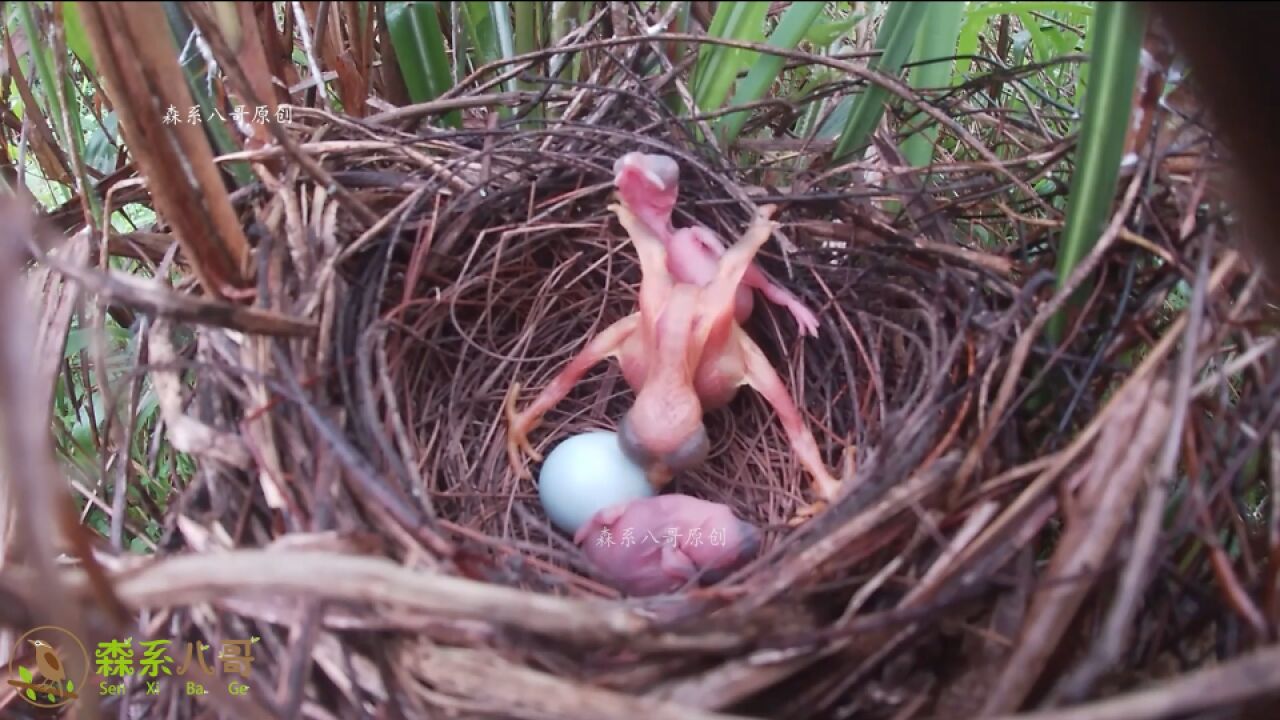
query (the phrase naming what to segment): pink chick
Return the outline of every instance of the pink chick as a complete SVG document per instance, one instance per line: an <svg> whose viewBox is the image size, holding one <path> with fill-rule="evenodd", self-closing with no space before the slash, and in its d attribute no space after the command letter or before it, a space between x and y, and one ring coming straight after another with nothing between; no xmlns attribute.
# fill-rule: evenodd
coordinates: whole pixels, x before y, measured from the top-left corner
<svg viewBox="0 0 1280 720"><path fill-rule="evenodd" d="M674 159L665 155L630 152L615 161L615 184L621 201L658 236L666 248L668 271L679 281L705 286L715 277L719 260L726 250L725 244L713 230L704 226L675 229L671 219L678 195L679 169ZM797 296L770 280L754 262L748 270L735 296L735 316L740 324L746 321L753 309L752 288L760 290L768 300L788 309L795 318L802 334L816 338L819 322L815 315Z"/></svg>
<svg viewBox="0 0 1280 720"><path fill-rule="evenodd" d="M649 596L673 592L697 575L704 584L720 580L755 557L761 547L762 535L757 528L737 518L727 506L680 494L665 494L621 503L601 510L579 529L574 538L602 580L631 596Z"/></svg>

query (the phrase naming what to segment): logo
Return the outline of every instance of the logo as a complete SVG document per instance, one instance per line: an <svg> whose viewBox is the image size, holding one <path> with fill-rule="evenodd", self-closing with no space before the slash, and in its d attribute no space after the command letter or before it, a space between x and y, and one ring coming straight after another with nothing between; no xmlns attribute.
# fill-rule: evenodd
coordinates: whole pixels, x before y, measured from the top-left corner
<svg viewBox="0 0 1280 720"><path fill-rule="evenodd" d="M225 639L218 650L203 642L185 642L185 651L172 648L182 661L169 654L173 641L165 639L135 641L132 637L105 640L98 643L92 657L78 637L60 626L42 626L29 631L21 637L9 666L8 682L28 704L43 708L57 708L72 702L86 692L106 696L123 695L126 691L125 679L136 676L147 695L159 695L161 683L175 682L187 696L204 696L210 694L209 685L218 682L218 669L228 694L234 697L248 695L254 647L261 639L256 636L241 640ZM140 657L134 653L140 647Z"/></svg>
<svg viewBox="0 0 1280 720"><path fill-rule="evenodd" d="M8 684L18 689L20 697L29 704L44 708L58 708L75 700L86 685L90 669L89 655L84 645L74 634L59 626L42 626L30 630L20 637L9 665L9 677Z"/></svg>

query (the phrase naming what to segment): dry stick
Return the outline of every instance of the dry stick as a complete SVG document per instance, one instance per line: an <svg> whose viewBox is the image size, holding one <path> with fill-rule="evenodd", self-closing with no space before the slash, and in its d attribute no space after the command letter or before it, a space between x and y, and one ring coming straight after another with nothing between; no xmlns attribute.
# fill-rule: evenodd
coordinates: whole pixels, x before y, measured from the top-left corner
<svg viewBox="0 0 1280 720"><path fill-rule="evenodd" d="M418 189L411 193L391 211L375 222L353 243L341 251L332 254L323 262L313 282L315 288L324 288L330 285L338 267L356 252L360 251L375 235L380 233L390 224L415 206L425 191L425 187ZM309 317L313 316L323 299L323 295L317 291L308 301L299 314Z"/></svg>
<svg viewBox="0 0 1280 720"><path fill-rule="evenodd" d="M413 148L410 142L383 140L319 140L297 144L297 151L319 155L336 154L368 155L377 150L392 151L440 176L454 189L461 194L472 189L470 182L451 171L442 163ZM273 145L231 152L215 157L215 163L243 162L255 162L288 156L290 151L282 146ZM415 187L425 187L426 182L422 181L409 185Z"/></svg>
<svg viewBox="0 0 1280 720"><path fill-rule="evenodd" d="M1203 397L1216 388L1221 386L1231 376L1241 372L1255 363L1264 355L1268 354L1278 345L1277 337L1271 337L1260 341L1252 346L1246 351L1195 385L1191 393L1191 397L1198 399Z"/></svg>
<svg viewBox="0 0 1280 720"><path fill-rule="evenodd" d="M316 32L317 36L316 43L313 44L307 23L307 18L299 2L289 2L289 4L295 16L297 31L303 44L304 56L318 92L332 106L332 100L324 87L324 82L316 56L316 44L322 43L324 30L321 26L323 22L322 17L317 17L317 23ZM322 3L319 15L323 16L327 14L327 4Z"/></svg>
<svg viewBox="0 0 1280 720"><path fill-rule="evenodd" d="M152 375L161 415L169 429L167 434L174 447L182 452L240 469L250 469L251 458L243 439L238 435L221 431L186 413L181 374L178 370L154 367ZM170 337L171 323L159 318L154 321L147 336L152 360L159 366L177 362L178 355Z"/></svg>
<svg viewBox="0 0 1280 720"><path fill-rule="evenodd" d="M575 119L585 106L592 106L594 111L585 121L590 124L600 124L600 118L610 112L617 96L611 94L601 99L597 94L589 92L574 92L567 106L560 115L559 121L563 122ZM570 45L577 40L575 36L585 37L605 18L605 13L601 11L596 13L587 23L574 30L571 34L562 39L561 46ZM592 85L601 85L600 79L609 65L605 62L592 69L591 77L585 81ZM547 103L549 98L555 94L550 84L537 92L531 100ZM550 147L551 137L542 146L543 151ZM626 59L627 64L633 62L635 53Z"/></svg>
<svg viewBox="0 0 1280 720"><path fill-rule="evenodd" d="M98 294L105 301L113 300L159 316L254 334L294 336L310 336L316 332L315 323L265 310L195 297L169 290L159 282L118 271L101 272L75 266L42 251L33 241L28 246L39 261L80 284L85 291Z"/></svg>
<svg viewBox="0 0 1280 720"><path fill-rule="evenodd" d="M1271 488L1271 517L1268 531L1269 553L1268 571L1264 578L1266 589L1263 596L1264 607L1274 627L1280 630L1280 431L1272 432L1269 438L1269 477Z"/></svg>
<svg viewBox="0 0 1280 720"><path fill-rule="evenodd" d="M1116 405L1116 400L1124 395L1125 390L1123 386L1108 404L1068 447L1046 458L1053 462L1042 474L1026 487L1019 497L992 523L978 540L966 548L943 580L953 577L964 569L977 556L1012 531L1010 527L1026 519L1026 511L1039 501L1059 476L1089 445L1101 430L1109 414ZM1172 349L1175 340L1185 327L1187 316L1184 311L1171 325L1167 332L1153 348L1140 366L1132 372L1124 387L1140 382L1161 363ZM1240 259L1238 252L1230 251L1213 271L1208 282L1210 293L1218 287ZM1057 502L1050 498L1049 503ZM940 580L939 587L944 583Z"/></svg>
<svg viewBox="0 0 1280 720"><path fill-rule="evenodd" d="M597 720L601 718L643 718L657 720L749 720L743 716L714 713L648 697L637 697L573 682L557 676L528 668L497 656L494 652L463 648L450 648L424 643L412 657L413 672L422 676L435 687L456 696L487 699L505 717L537 719L552 717L567 720Z"/></svg>
<svg viewBox="0 0 1280 720"><path fill-rule="evenodd" d="M83 615L77 614L53 559L57 553L56 537L72 540L59 521L71 502L53 460L48 427L24 420L44 418L49 394L39 386L40 373L34 364L29 340L36 335L26 285L21 279L23 245L33 243L33 220L26 206L10 196L0 206L0 323L0 482L5 483L16 526L13 538L22 555L5 560L30 563L36 572L23 587L35 592L40 620L51 620L77 637L86 637ZM82 706L88 718L98 717L97 696L90 696Z"/></svg>
<svg viewBox="0 0 1280 720"><path fill-rule="evenodd" d="M349 486L354 494L377 511L386 515L416 541L442 558L452 558L455 550L448 541L437 533L435 527L427 522L422 513L406 502L403 494L395 492L394 486L387 484L369 464L367 460L318 408L306 400L301 387L296 378L284 376L284 387L311 426L329 442L336 458L347 471L352 481Z"/></svg>
<svg viewBox="0 0 1280 720"><path fill-rule="evenodd" d="M283 145L293 158L313 179L335 195L355 216L365 223L372 224L377 222L378 216L319 165L315 159L300 150L298 142L276 123L268 122L266 126L275 138ZM206 10L195 4L187 7L189 16L199 29L226 72L239 87L240 94L252 105L257 106L264 104L257 96L244 72L222 34L220 28Z"/></svg>
<svg viewBox="0 0 1280 720"><path fill-rule="evenodd" d="M1190 394L1205 308L1208 270L1208 252L1200 255L1196 284L1188 314L1188 322L1179 358L1172 405L1173 413L1157 468L1152 480L1136 533L1132 550L1121 579L1119 592L1109 611L1103 630L1088 657L1076 672L1064 679L1057 692L1068 702L1079 699L1089 692L1099 676L1117 661L1127 644L1140 599L1150 580L1154 567L1151 561L1161 528L1165 506L1181 446L1181 440L1190 402Z"/></svg>
<svg viewBox="0 0 1280 720"><path fill-rule="evenodd" d="M916 585L898 604L897 609L901 611L911 611L923 604L917 600L924 596L950 561L977 533L996 511L998 507L996 503L989 501L975 510L944 548L942 553ZM864 678L865 674L921 630L921 622L909 622L875 652L863 659L857 670L837 682L827 691L822 706L826 708ZM853 616L874 591L878 591L879 583L900 565L902 556L898 556L879 571L876 577L859 591L842 616L839 624L848 628L858 623ZM824 658L848 647L852 640L850 636L834 645L830 653L818 655L808 660Z"/></svg>
<svg viewBox="0 0 1280 720"><path fill-rule="evenodd" d="M58 373L61 367L73 314L80 298L80 287L57 276L48 268L39 268L27 278L29 290L28 302L34 307L42 308L33 345L41 362L38 372L37 387L44 388L47 396L41 398L40 405L43 411L39 417L27 419L38 427L49 427ZM9 557L10 529L14 520L12 513L14 508L8 497L8 491L5 482L0 482L0 559ZM66 256L67 262L78 265L86 264L89 253L88 233L81 232L72 237L67 244L53 252Z"/></svg>
<svg viewBox="0 0 1280 720"><path fill-rule="evenodd" d="M998 503L989 500L978 506L970 515L926 573L922 576L918 584L903 599L899 604L899 609L907 609L916 604L917 599L925 594L925 590L932 587L936 580L956 557L978 534L981 529L998 511Z"/></svg>
<svg viewBox="0 0 1280 720"><path fill-rule="evenodd" d="M757 609L783 594L793 590L802 578L809 577L818 567L852 542L903 510L915 505L948 478L954 463L940 461L917 471L904 483L889 490L882 499L835 529L785 564L770 578L765 579L760 590L741 602L741 610Z"/></svg>
<svg viewBox="0 0 1280 720"><path fill-rule="evenodd" d="M754 693L776 684L814 664L838 655L845 651L857 636L856 632L848 632L814 652L809 652L809 647L762 650L742 659L732 661L695 676L664 685L648 693L651 697L676 700L704 708L717 708L730 705ZM854 616L862 606L900 565L900 558L896 558L883 568L854 595L842 616L840 623L850 629L859 623ZM884 646L886 653L918 628L918 624L912 624ZM864 669L873 665L880 653L863 663Z"/></svg>
<svg viewBox="0 0 1280 720"><path fill-rule="evenodd" d="M988 413L992 419L986 424L963 461L955 482L962 485L974 471L990 443L1012 399L1022 368L1030 353L1031 347L1048 321L1097 267L1115 241L1141 186L1143 160L1127 191L1121 206L1089 255L1081 262L1020 337L1011 357L995 401ZM977 549L985 547L995 535L1021 517L1021 512L1039 497L1067 464L1084 449L1101 427L1101 413L1067 448L1054 455L1056 460L1053 466L1027 488L970 549L959 562L964 563L972 558ZM1134 382L1151 371L1170 349L1174 337L1181 331L1186 318L1185 313L1180 316L1138 369L1131 375L1130 382ZM1219 282L1235 261L1237 255L1231 251L1214 272Z"/></svg>
<svg viewBox="0 0 1280 720"><path fill-rule="evenodd" d="M1129 509L1147 473L1143 471L1168 426L1167 381L1128 383L1109 413L1108 432L1101 437L1087 480L1080 491L1079 505L1071 515L1065 532L1036 593L1019 641L984 705L982 716L1015 710L1031 691L1079 608L1098 578L1098 570L1103 564L1129 514ZM1131 437L1125 430L1134 428Z"/></svg>
<svg viewBox="0 0 1280 720"><path fill-rule="evenodd" d="M982 430L963 462L955 480L957 485L964 485L986 451L1003 419L1032 346L1040 336L1042 329L1101 263L1115 241L1135 201L1141 185L1147 160L1143 159L1129 186L1120 207L1090 253L1075 269L1036 317L1020 338L1012 354L994 405L989 414L992 419Z"/></svg>
<svg viewBox="0 0 1280 720"><path fill-rule="evenodd" d="M233 596L260 596L268 593L305 595L316 599L388 605L444 617L478 620L554 636L564 640L591 642L629 638L646 630L650 622L637 613L607 601L587 601L541 595L434 572L427 572L403 566L385 558L312 551L256 550L231 550L213 554L174 556L114 575L117 593L124 603L138 609L209 603ZM85 581L82 571L70 570L63 575L72 584L83 588Z"/></svg>
<svg viewBox="0 0 1280 720"><path fill-rule="evenodd" d="M582 94L557 91L546 93L539 91L503 91L447 98L438 98L430 101L388 109L359 120L362 125L377 125L380 130L390 129L389 124L423 115L441 114L456 110L464 110L476 108L491 108L495 106L516 107L530 100L559 101L573 100ZM297 107L294 112L300 117L311 117L337 118L320 109ZM334 121L343 124L350 119L344 119Z"/></svg>
<svg viewBox="0 0 1280 720"><path fill-rule="evenodd" d="M1200 711L1220 709L1227 705L1280 694L1280 647L1270 647L1231 660L1214 667L1194 671L1177 678L1156 684L1149 688L1099 702L1067 709L1003 716L998 720L1157 720L1176 717L1185 717Z"/></svg>

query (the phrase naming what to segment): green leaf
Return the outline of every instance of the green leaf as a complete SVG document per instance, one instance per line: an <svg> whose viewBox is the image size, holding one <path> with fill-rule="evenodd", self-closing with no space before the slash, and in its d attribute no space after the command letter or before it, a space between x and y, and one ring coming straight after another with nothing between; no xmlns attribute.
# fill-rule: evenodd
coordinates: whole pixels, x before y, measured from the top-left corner
<svg viewBox="0 0 1280 720"><path fill-rule="evenodd" d="M61 4L64 31L67 45L80 61L88 73L93 76L97 75L96 64L92 55L92 49L83 26L78 8L78 4L73 2L65 2Z"/></svg>
<svg viewBox="0 0 1280 720"><path fill-rule="evenodd" d="M88 347L89 339L88 333L82 328L75 328L68 331L65 347L64 358L70 358L76 355L87 347Z"/></svg>
<svg viewBox="0 0 1280 720"><path fill-rule="evenodd" d="M540 33L540 3L532 2L515 2L514 7L515 50L517 55L522 55L536 51L539 47ZM532 107L526 117L535 124L542 118L541 104ZM523 81L519 83L521 88L527 91L536 90L536 85Z"/></svg>
<svg viewBox="0 0 1280 720"><path fill-rule="evenodd" d="M46 116L53 125L56 135L62 142L61 147L80 158L84 159L84 140L80 124L81 108L78 95L69 74L57 75L51 47L44 40L43 34L37 31L31 3L20 3L17 8L17 16L30 45L30 53L35 62L40 90L44 97ZM94 220L100 216L101 202L96 193L87 192ZM91 185L81 169L72 163L71 170L76 176L80 186L86 188ZM65 108L59 93L60 84L67 104Z"/></svg>
<svg viewBox="0 0 1280 720"><path fill-rule="evenodd" d="M86 142L85 155L85 161L92 167L103 173L109 173L115 168L118 152L117 148L112 140L118 137L116 113L112 112L103 114L103 124L97 124L91 132Z"/></svg>
<svg viewBox="0 0 1280 720"><path fill-rule="evenodd" d="M973 56L977 54L979 35L993 17L1009 14L1030 16L1031 12L1050 13L1058 13L1068 20L1087 23L1094 13L1094 9L1091 3L1061 2L997 2L995 3L968 3L968 8L958 41L957 55L961 56ZM953 81L955 85L965 81L971 69L972 61L966 57L957 60ZM1038 27L1033 28L1034 22L1024 23L1032 34L1038 31ZM1041 52L1037 46L1036 53Z"/></svg>
<svg viewBox="0 0 1280 720"><path fill-rule="evenodd" d="M880 32L877 37L876 48L882 51L881 55L870 63L872 67L890 75L898 73L910 54L921 22L926 12L926 7L921 1L891 2ZM861 95L853 99L852 109L840 135L833 153L833 160L837 161L864 147L882 116L888 91L877 85L872 85Z"/></svg>
<svg viewBox="0 0 1280 720"><path fill-rule="evenodd" d="M758 53L720 45L704 44L705 58L701 58L695 70L693 93L696 107L704 112L722 107L739 72L746 63L753 62ZM708 36L741 41L758 41L762 38L764 25L770 2L736 2L719 4Z"/></svg>
<svg viewBox="0 0 1280 720"><path fill-rule="evenodd" d="M1060 287L1092 247L1105 227L1115 194L1124 139L1130 118L1140 48L1145 27L1143 10L1132 2L1100 4L1095 22L1094 54L1091 68L1092 84L1085 100L1077 163L1068 200L1061 250L1058 258L1057 279ZM1065 316L1061 312L1051 320L1047 329L1050 338L1056 342L1062 335Z"/></svg>
<svg viewBox="0 0 1280 720"><path fill-rule="evenodd" d="M1029 12L1025 11L1017 14L1024 29L1031 37L1033 56L1037 62L1046 62L1050 57L1051 44L1045 32L1040 28L1038 20Z"/></svg>
<svg viewBox="0 0 1280 720"><path fill-rule="evenodd" d="M989 18L995 16L1009 14L1018 14L1024 12L1038 12L1043 13L1058 12L1075 17L1091 15L1094 11L1091 3L1079 2L1019 2L990 2L975 4L971 4L969 11L970 15L981 15Z"/></svg>
<svg viewBox="0 0 1280 720"><path fill-rule="evenodd" d="M510 59L516 55L515 47L514 32L512 28L512 19L508 10L508 3L495 1L490 1L491 14L501 53L502 59ZM507 83L509 92L519 90L517 80L512 77Z"/></svg>
<svg viewBox="0 0 1280 720"><path fill-rule="evenodd" d="M416 2L389 2L386 6L387 24L395 54L412 101L416 103L432 100L451 88L452 80L446 47L447 39L440 26L438 15L438 3L431 1ZM460 127L461 115L457 110L444 115L443 120L449 126Z"/></svg>
<svg viewBox="0 0 1280 720"><path fill-rule="evenodd" d="M912 61L918 62L948 58L954 55L964 8L963 3L947 2L925 2L926 14L920 25L918 38L912 54ZM938 130L936 126L931 126L920 132L910 136L903 142L903 153L908 162L917 167L928 165L932 160ZM916 88L940 88L946 85L951 74L950 62L933 62L911 69L911 84ZM917 115L907 123L920 121L924 116Z"/></svg>
<svg viewBox="0 0 1280 720"><path fill-rule="evenodd" d="M953 85L959 85L966 81L972 65L972 59L978 52L980 34L989 22L991 16L970 11L966 15L957 39L956 60L953 78Z"/></svg>
<svg viewBox="0 0 1280 720"><path fill-rule="evenodd" d="M696 87L704 83L704 79L713 56L717 55L723 48L713 44L702 43L698 45L697 60L694 66L692 78L692 85ZM723 2L717 4L711 25L707 29L707 36L715 38L724 37L731 16L737 9L738 3L731 3Z"/></svg>
<svg viewBox="0 0 1280 720"><path fill-rule="evenodd" d="M1063 55L1075 51L1081 39L1076 34L1060 28L1051 28L1042 31L1046 38L1052 43L1054 51L1056 55Z"/></svg>
<svg viewBox="0 0 1280 720"><path fill-rule="evenodd" d="M502 54L493 18L490 11L490 3L481 1L461 2L462 18L472 47L477 51L476 66L482 66L498 60Z"/></svg>
<svg viewBox="0 0 1280 720"><path fill-rule="evenodd" d="M1090 69L1090 63L1086 62L1080 65L1077 74L1075 97L1076 108L1082 107L1086 92L1087 80ZM1083 22L1084 26L1084 34L1083 53L1087 56L1092 57L1093 49L1093 33L1091 29L1093 22L1093 17L1086 17Z"/></svg>
<svg viewBox="0 0 1280 720"><path fill-rule="evenodd" d="M66 690L68 694L74 692L75 686L72 680L67 679L65 684Z"/></svg>
<svg viewBox="0 0 1280 720"><path fill-rule="evenodd" d="M814 2L791 3L782 17L774 33L770 36L767 45L788 49L795 48L823 9L822 3ZM751 68L746 78L739 84L732 102L735 106L757 101L766 95L785 63L785 58L775 55L764 55ZM749 112L738 112L721 117L717 124L723 141L727 144L735 139L749 116Z"/></svg>
<svg viewBox="0 0 1280 720"><path fill-rule="evenodd" d="M804 40L813 45L823 47L831 44L838 38L846 34L859 22L863 19L866 13L858 13L842 20L833 20L814 22L804 36ZM795 3L793 6L805 3Z"/></svg>
<svg viewBox="0 0 1280 720"><path fill-rule="evenodd" d="M29 669L19 664L18 671L20 680L25 683L32 683L33 679L33 674ZM24 694L30 701L35 702L37 701L37 697L35 693L31 688L26 689Z"/></svg>

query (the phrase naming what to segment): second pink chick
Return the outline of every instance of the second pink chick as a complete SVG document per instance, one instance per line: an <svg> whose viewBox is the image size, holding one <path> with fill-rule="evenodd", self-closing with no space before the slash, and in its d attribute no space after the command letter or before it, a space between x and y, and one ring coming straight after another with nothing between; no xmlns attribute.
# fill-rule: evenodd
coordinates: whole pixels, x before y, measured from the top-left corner
<svg viewBox="0 0 1280 720"><path fill-rule="evenodd" d="M647 596L673 592L697 575L703 583L716 582L754 558L761 547L762 535L756 527L737 518L727 506L680 494L666 494L626 502L600 510L578 530L574 538L602 580L629 595Z"/></svg>

